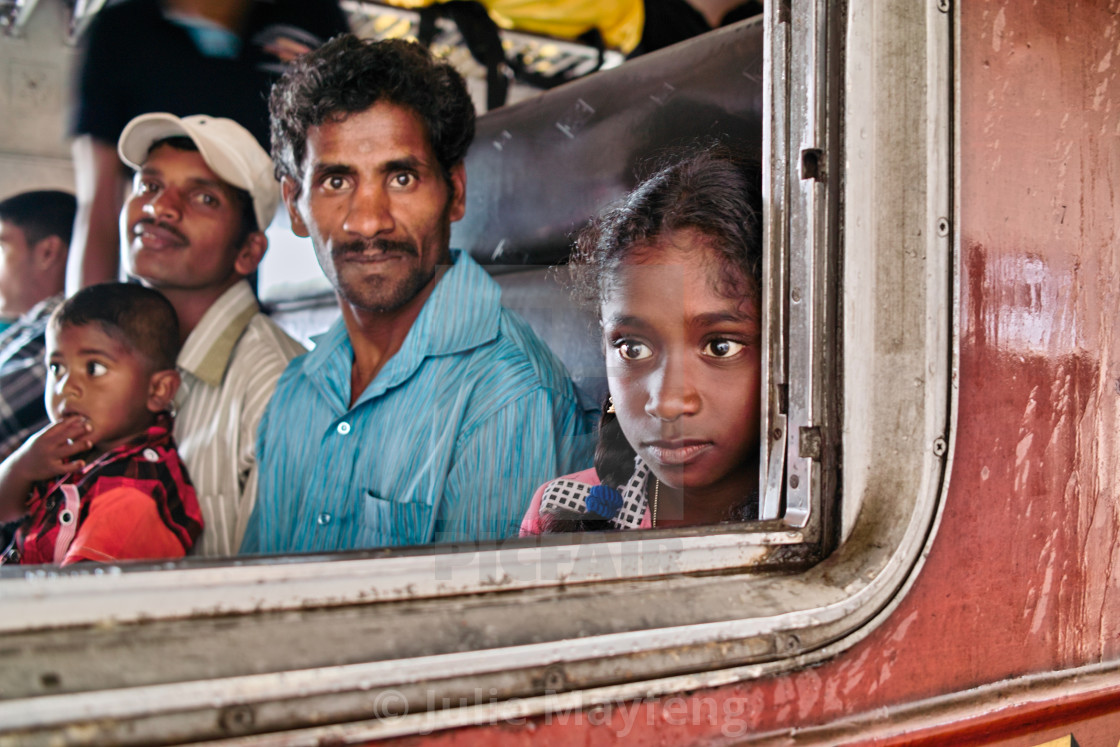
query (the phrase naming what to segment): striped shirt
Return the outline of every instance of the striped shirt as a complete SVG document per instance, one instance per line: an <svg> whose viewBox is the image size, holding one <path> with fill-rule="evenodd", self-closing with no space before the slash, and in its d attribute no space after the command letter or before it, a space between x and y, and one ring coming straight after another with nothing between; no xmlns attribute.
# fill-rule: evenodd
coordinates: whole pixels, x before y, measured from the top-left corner
<svg viewBox="0 0 1120 747"><path fill-rule="evenodd" d="M50 316L63 299L62 295L55 295L38 303L0 335L0 460L5 459L30 436L48 424L44 398L46 380L45 347L45 332Z"/></svg>
<svg viewBox="0 0 1120 747"><path fill-rule="evenodd" d="M451 268L440 279L399 349L355 402L349 406L353 350L342 319L317 339L314 350L292 362L282 377L259 430L260 495L241 549L246 553L312 552L515 536L533 489L548 478L590 465L593 444L592 432L564 366L519 316L500 306L500 287L468 255L455 251Z"/></svg>
<svg viewBox="0 0 1120 747"><path fill-rule="evenodd" d="M209 308L185 342L177 361L183 380L175 401L178 411L174 433L201 507L205 528L192 553L203 556L232 555L237 551L257 493L256 436L258 425L275 385L288 362L305 349L261 312L249 284L243 280L229 289Z"/></svg>

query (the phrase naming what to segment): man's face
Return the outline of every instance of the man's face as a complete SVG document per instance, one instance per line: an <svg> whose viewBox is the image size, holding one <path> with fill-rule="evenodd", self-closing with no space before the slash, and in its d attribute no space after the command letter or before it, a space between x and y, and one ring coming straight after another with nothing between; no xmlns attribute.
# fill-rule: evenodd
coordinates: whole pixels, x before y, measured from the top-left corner
<svg viewBox="0 0 1120 747"><path fill-rule="evenodd" d="M121 234L125 241L127 272L159 290L173 289L223 291L243 276L235 267L242 247L238 245L242 217L241 204L236 192L209 169L199 152L179 150L168 145L162 145L153 150L134 178L132 191L121 214Z"/></svg>
<svg viewBox="0 0 1120 747"><path fill-rule="evenodd" d="M31 308L27 296L35 286L30 282L35 271L35 266L32 248L28 246L24 231L13 223L0 219L0 314L7 316L19 316Z"/></svg>
<svg viewBox="0 0 1120 747"><path fill-rule="evenodd" d="M306 154L298 184L288 177L281 184L295 233L311 237L321 267L343 302L358 310L377 313L395 312L429 286L439 265L449 263L450 223L461 218L464 211L465 171L461 163L452 168L449 181L443 174L421 118L410 109L381 101L366 110L309 129Z"/></svg>

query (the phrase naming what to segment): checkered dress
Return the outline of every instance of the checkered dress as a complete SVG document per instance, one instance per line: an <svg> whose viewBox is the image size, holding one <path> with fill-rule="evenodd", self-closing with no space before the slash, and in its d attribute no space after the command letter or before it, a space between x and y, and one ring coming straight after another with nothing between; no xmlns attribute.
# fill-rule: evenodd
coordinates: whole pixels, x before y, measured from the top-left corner
<svg viewBox="0 0 1120 747"><path fill-rule="evenodd" d="M646 490L651 472L649 466L639 458L635 457L635 470L621 491L622 505L614 516L607 519L614 529L637 529L641 527L648 505ZM591 516L587 506L588 499L595 486L566 478L558 478L549 483L541 497L539 515L573 513Z"/></svg>

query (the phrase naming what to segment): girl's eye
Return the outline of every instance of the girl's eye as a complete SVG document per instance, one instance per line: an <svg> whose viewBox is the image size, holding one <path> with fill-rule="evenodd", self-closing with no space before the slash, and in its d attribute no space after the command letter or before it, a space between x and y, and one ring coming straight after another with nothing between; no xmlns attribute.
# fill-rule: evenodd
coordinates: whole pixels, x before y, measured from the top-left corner
<svg viewBox="0 0 1120 747"><path fill-rule="evenodd" d="M62 364L52 362L48 364L48 369L52 376L56 378L62 375L65 369Z"/></svg>
<svg viewBox="0 0 1120 747"><path fill-rule="evenodd" d="M705 344L702 353L706 356L717 358L726 358L731 357L743 350L745 346L741 343L726 339L714 339Z"/></svg>
<svg viewBox="0 0 1120 747"><path fill-rule="evenodd" d="M650 348L643 343L631 340L621 340L615 345L619 355L624 360L633 361L645 359L652 355Z"/></svg>
<svg viewBox="0 0 1120 747"><path fill-rule="evenodd" d="M108 371L107 367L102 363L94 361L87 362L87 374L92 377L98 377L107 373Z"/></svg>

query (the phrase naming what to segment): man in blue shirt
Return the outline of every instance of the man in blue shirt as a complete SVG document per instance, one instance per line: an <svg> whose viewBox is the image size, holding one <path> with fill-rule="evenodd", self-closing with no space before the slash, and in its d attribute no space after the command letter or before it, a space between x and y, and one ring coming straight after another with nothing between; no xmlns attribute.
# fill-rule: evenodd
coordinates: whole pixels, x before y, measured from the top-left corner
<svg viewBox="0 0 1120 747"><path fill-rule="evenodd" d="M274 158L295 233L311 237L320 265L336 290L342 318L316 341L315 350L293 361L282 376L259 430L260 493L241 550L253 553L306 552L513 537L536 485L592 463L589 427L565 368L521 319L500 305L500 288L466 253L450 249L450 224L464 216L466 176L463 159L474 133L474 107L462 79L449 65L435 61L423 47L397 40L374 43L343 35L295 62L273 90L270 105Z"/></svg>

